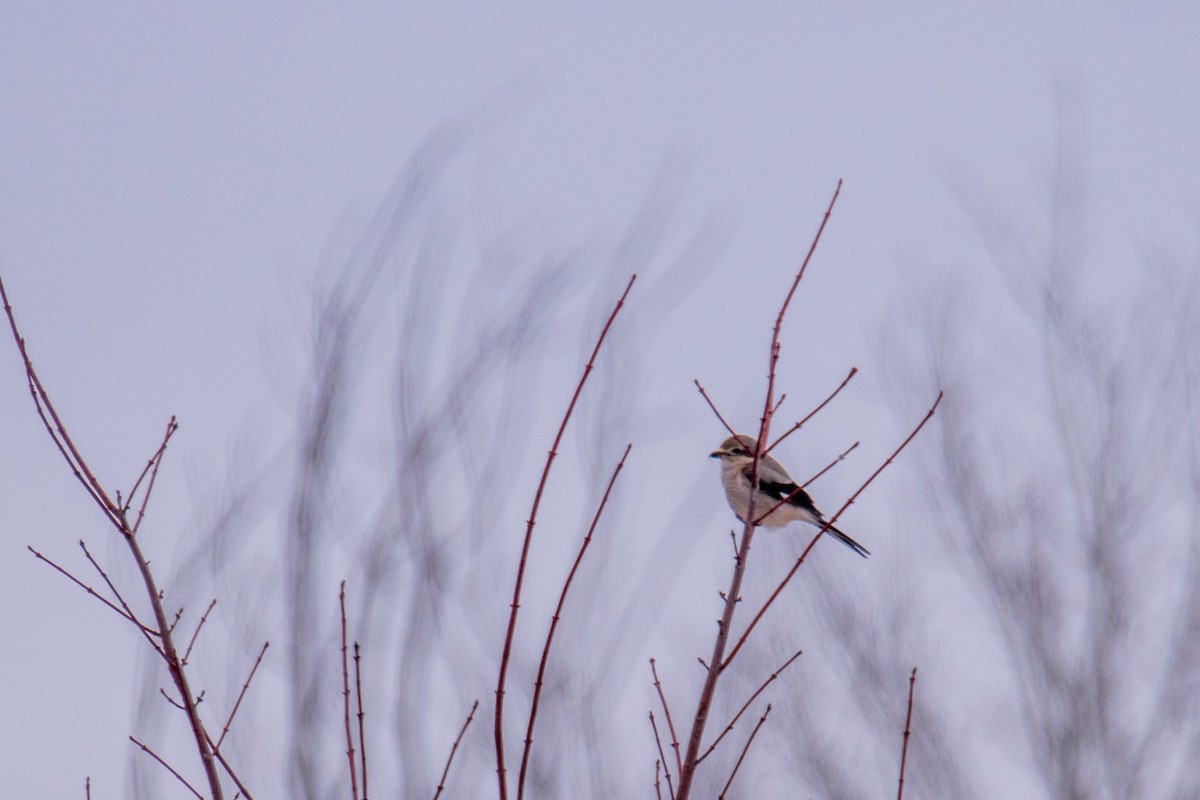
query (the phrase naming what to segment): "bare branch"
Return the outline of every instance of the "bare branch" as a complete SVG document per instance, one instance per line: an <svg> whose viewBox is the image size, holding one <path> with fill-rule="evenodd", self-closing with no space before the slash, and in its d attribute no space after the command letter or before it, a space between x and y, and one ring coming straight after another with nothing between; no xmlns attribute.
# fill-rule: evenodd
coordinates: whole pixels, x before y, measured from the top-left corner
<svg viewBox="0 0 1200 800"><path fill-rule="evenodd" d="M703 761L718 745L723 738L734 729L736 723L748 708L767 687L771 683L777 679L802 653L798 650L781 666L768 677L747 700L731 720L726 727L703 754L697 758L697 764Z"/></svg>
<svg viewBox="0 0 1200 800"><path fill-rule="evenodd" d="M204 800L203 796L177 771L149 747L130 734L129 740L150 756L168 771L199 800Z"/></svg>
<svg viewBox="0 0 1200 800"><path fill-rule="evenodd" d="M649 719L659 755L658 763L661 764L668 784L668 795L671 800L675 800L677 796L674 789L671 773L667 764L661 737L659 733L653 712L649 712Z"/></svg>
<svg viewBox="0 0 1200 800"><path fill-rule="evenodd" d="M363 788L363 800L368 800L368 785L367 754L365 744L365 714L363 708L363 699L361 683L361 663L360 644L356 641L354 645L355 689L356 696L359 740L360 764Z"/></svg>
<svg viewBox="0 0 1200 800"><path fill-rule="evenodd" d="M200 631L217 602L217 598L213 598L199 620L183 656L181 663L186 666L191 652Z"/></svg>
<svg viewBox="0 0 1200 800"><path fill-rule="evenodd" d="M771 704L768 704L764 713L751 732L727 781L718 797L718 800L724 800L725 796L729 789L752 743L758 732L765 722L772 708Z"/></svg>
<svg viewBox="0 0 1200 800"><path fill-rule="evenodd" d="M680 746L671 714L656 668L656 663L654 657L649 660L654 680L654 685L658 694L668 726L669 732L671 736L671 745L675 753L677 768L682 772L682 761L680 753Z"/></svg>
<svg viewBox="0 0 1200 800"><path fill-rule="evenodd" d="M149 481L143 496L136 520L130 529L131 534L136 534L144 518L146 509L156 481L157 473L170 439L178 427L176 418L173 414L168 423L161 443L155 454L150 460L151 467ZM132 502L133 491L131 491L127 504Z"/></svg>
<svg viewBox="0 0 1200 800"><path fill-rule="evenodd" d="M341 652L343 687L343 715L351 791L351 797L355 800L359 800L358 786L356 770L355 753L351 724L350 701L350 693L348 669L347 626L345 606L345 580L341 582L339 597L341 628Z"/></svg>
<svg viewBox="0 0 1200 800"><path fill-rule="evenodd" d="M911 722L913 706L913 700L917 668L915 667L911 671L905 727L903 734L903 740L899 774L897 800L902 800L903 796L904 780L909 739L911 731Z"/></svg>
<svg viewBox="0 0 1200 800"><path fill-rule="evenodd" d="M832 462L802 483L799 488L804 489L826 473L839 463L844 460L847 455L858 447L861 442L855 441L852 445L836 457Z"/></svg>
<svg viewBox="0 0 1200 800"><path fill-rule="evenodd" d="M694 383L699 391L701 395L726 430L733 436L738 435L729 424L717 408L705 389L700 383L698 379L694 379Z"/></svg>
<svg viewBox="0 0 1200 800"><path fill-rule="evenodd" d="M616 481L630 452L632 445L628 444L611 476L564 583L546 636L535 682L519 774L517 793L518 800L523 799L528 764L531 752L534 730L545 673L553 640L569 590L589 545Z"/></svg>
<svg viewBox="0 0 1200 800"><path fill-rule="evenodd" d="M224 725L221 733L217 740L216 747L219 748L230 729L233 720L256 672L263 659L266 651L270 643L265 641L241 689L233 707Z"/></svg>
<svg viewBox="0 0 1200 800"><path fill-rule="evenodd" d="M507 788L503 733L503 706L506 681L527 562L538 511L554 460L568 423L594 365L597 356L617 315L623 306L637 276L633 274L604 325L560 423L537 487L527 525L515 580L509 620L507 627L497 682L494 727L497 773L500 800L507 800Z"/></svg>
<svg viewBox="0 0 1200 800"><path fill-rule="evenodd" d="M480 701L475 700L469 713L465 721L453 743L442 774L432 800L438 800L444 788L445 783L456 752L463 737L468 727L472 721Z"/></svg>
<svg viewBox="0 0 1200 800"><path fill-rule="evenodd" d="M857 373L857 367L852 367L845 379L815 408L781 435L767 448L766 453L769 453L785 439L793 433L799 430L802 426L819 412L830 402L834 399Z"/></svg>
<svg viewBox="0 0 1200 800"><path fill-rule="evenodd" d="M118 607L91 587L83 582L67 570L31 546L27 545L27 550L37 558L50 566L70 580L90 595L94 597L126 620L148 633L155 633L151 629L147 628L127 612Z"/></svg>

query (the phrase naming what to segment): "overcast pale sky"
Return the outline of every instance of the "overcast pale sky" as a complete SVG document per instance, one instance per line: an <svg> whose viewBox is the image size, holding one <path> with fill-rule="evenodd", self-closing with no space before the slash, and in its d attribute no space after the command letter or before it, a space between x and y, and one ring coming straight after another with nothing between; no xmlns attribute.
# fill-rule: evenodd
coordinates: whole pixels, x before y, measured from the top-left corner
<svg viewBox="0 0 1200 800"><path fill-rule="evenodd" d="M675 361L663 369L663 404L682 403L703 434L670 433L675 451L700 454L721 435L695 404L690 378L704 377L747 417L753 393L734 387L758 376L768 318L840 177L846 185L807 288L817 299L799 311L816 335L809 367L823 387L874 358L881 316L893 301L898 259L952 264L968 237L954 187L983 184L1008 203L1037 195L1057 131L1058 95L1067 94L1079 112L1096 224L1097 269L1113 268L1150 241L1191 252L1200 208L1200 48L1200 6L1187 2L623 4L76 4L14 0L0 14L0 268L38 365L101 474L126 485L153 447L169 414L182 420L153 520L165 538L179 535L195 512L197 476L217 475L233 437L280 406L280 391L264 374L263 331L285 329L300 275L309 275L342 219L371 211L421 139L440 123L490 102L504 108L463 158L461 208L485 231L520 223L564 248L595 229L620 230L666 161L686 177L678 211L683 229L711 218L725 232L722 260L666 331ZM119 555L37 424L13 346L0 341L0 636L6 655L0 668L0 794L28 798L81 796L83 775L92 775L95 797L121 797L137 639L102 609L26 554L27 543L68 560L81 535L114 560ZM764 321L732 329L726 322L744 312ZM872 377L850 408L871 407Z"/></svg>

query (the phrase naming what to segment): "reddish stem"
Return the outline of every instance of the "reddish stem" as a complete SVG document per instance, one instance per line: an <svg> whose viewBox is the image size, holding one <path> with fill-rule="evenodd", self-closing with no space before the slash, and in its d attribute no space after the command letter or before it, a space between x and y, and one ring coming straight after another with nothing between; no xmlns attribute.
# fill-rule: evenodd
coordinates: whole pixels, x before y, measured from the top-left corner
<svg viewBox="0 0 1200 800"><path fill-rule="evenodd" d="M250 672L241 689L233 707L223 727L221 734L218 738L215 747L219 748L230 729L231 725L236 714L254 676L258 668L262 661L266 651L269 646L269 642L265 642L259 653Z"/></svg>
<svg viewBox="0 0 1200 800"><path fill-rule="evenodd" d="M911 730L911 723L914 693L917 670L915 666L911 671L907 705L906 721L903 736L902 750L899 774L899 780L897 800L902 800L903 794L907 752Z"/></svg>
<svg viewBox="0 0 1200 800"><path fill-rule="evenodd" d="M748 699L722 732L702 755L697 759L697 763L703 761L719 744L722 739L733 730L736 723L748 708L767 687L771 683L775 680L801 655L803 651L797 651L787 661L768 677Z"/></svg>
<svg viewBox="0 0 1200 800"><path fill-rule="evenodd" d="M549 452L535 494L528 520L514 584L510 615L505 636L497 682L494 727L494 735L499 793L500 800L507 800L507 788L503 732L503 710L506 680L519 609L524 577L538 511L550 472L569 421L587 380L594 367L595 360L606 337L617 315L623 306L637 276L633 274L604 325L563 416Z"/></svg>
<svg viewBox="0 0 1200 800"><path fill-rule="evenodd" d="M461 741L468 727L472 721L479 702L475 700L466 720L460 730L454 741L440 780L437 786L433 800L438 800L443 790L453 759Z"/></svg>
<svg viewBox="0 0 1200 800"><path fill-rule="evenodd" d="M354 756L355 752L351 726L350 705L350 694L348 670L347 625L345 606L345 580L341 582L339 595L341 630L341 649L343 681L343 705L344 727L347 749L346 753L348 761L352 800L359 800L356 764Z"/></svg>
<svg viewBox="0 0 1200 800"><path fill-rule="evenodd" d="M519 774L517 793L518 800L523 799L528 764L531 752L534 728L539 706L540 698L553 640L569 590L591 540L618 476L623 467L632 445L628 444L612 474L563 585L545 640L536 678Z"/></svg>
<svg viewBox="0 0 1200 800"><path fill-rule="evenodd" d="M717 800L724 800L725 797L754 739L766 720L772 708L771 704L768 704L764 713L755 726L747 740L731 773Z"/></svg>
<svg viewBox="0 0 1200 800"><path fill-rule="evenodd" d="M849 373L837 388L829 395L815 408L780 436L767 448L766 452L769 453L785 439L793 433L798 430L808 421L818 413L841 392L857 372L857 367L852 367Z"/></svg>

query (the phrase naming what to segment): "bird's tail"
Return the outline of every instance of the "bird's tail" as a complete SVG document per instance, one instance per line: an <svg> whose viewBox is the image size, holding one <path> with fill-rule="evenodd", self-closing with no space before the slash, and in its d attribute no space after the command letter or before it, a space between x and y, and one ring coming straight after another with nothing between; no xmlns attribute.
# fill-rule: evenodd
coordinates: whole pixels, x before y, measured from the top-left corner
<svg viewBox="0 0 1200 800"><path fill-rule="evenodd" d="M871 553L865 547L836 527L829 525L827 529L827 533L843 543L864 558L868 557ZM825 522L822 521L821 525L824 526Z"/></svg>

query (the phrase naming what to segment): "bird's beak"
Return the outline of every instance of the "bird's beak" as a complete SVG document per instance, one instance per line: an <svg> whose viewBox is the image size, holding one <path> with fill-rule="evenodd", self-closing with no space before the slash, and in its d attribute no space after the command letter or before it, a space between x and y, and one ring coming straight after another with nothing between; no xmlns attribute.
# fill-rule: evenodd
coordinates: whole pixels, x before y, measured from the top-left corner
<svg viewBox="0 0 1200 800"><path fill-rule="evenodd" d="M719 458L728 454L727 450L720 449L711 453L709 457L712 458Z"/></svg>

